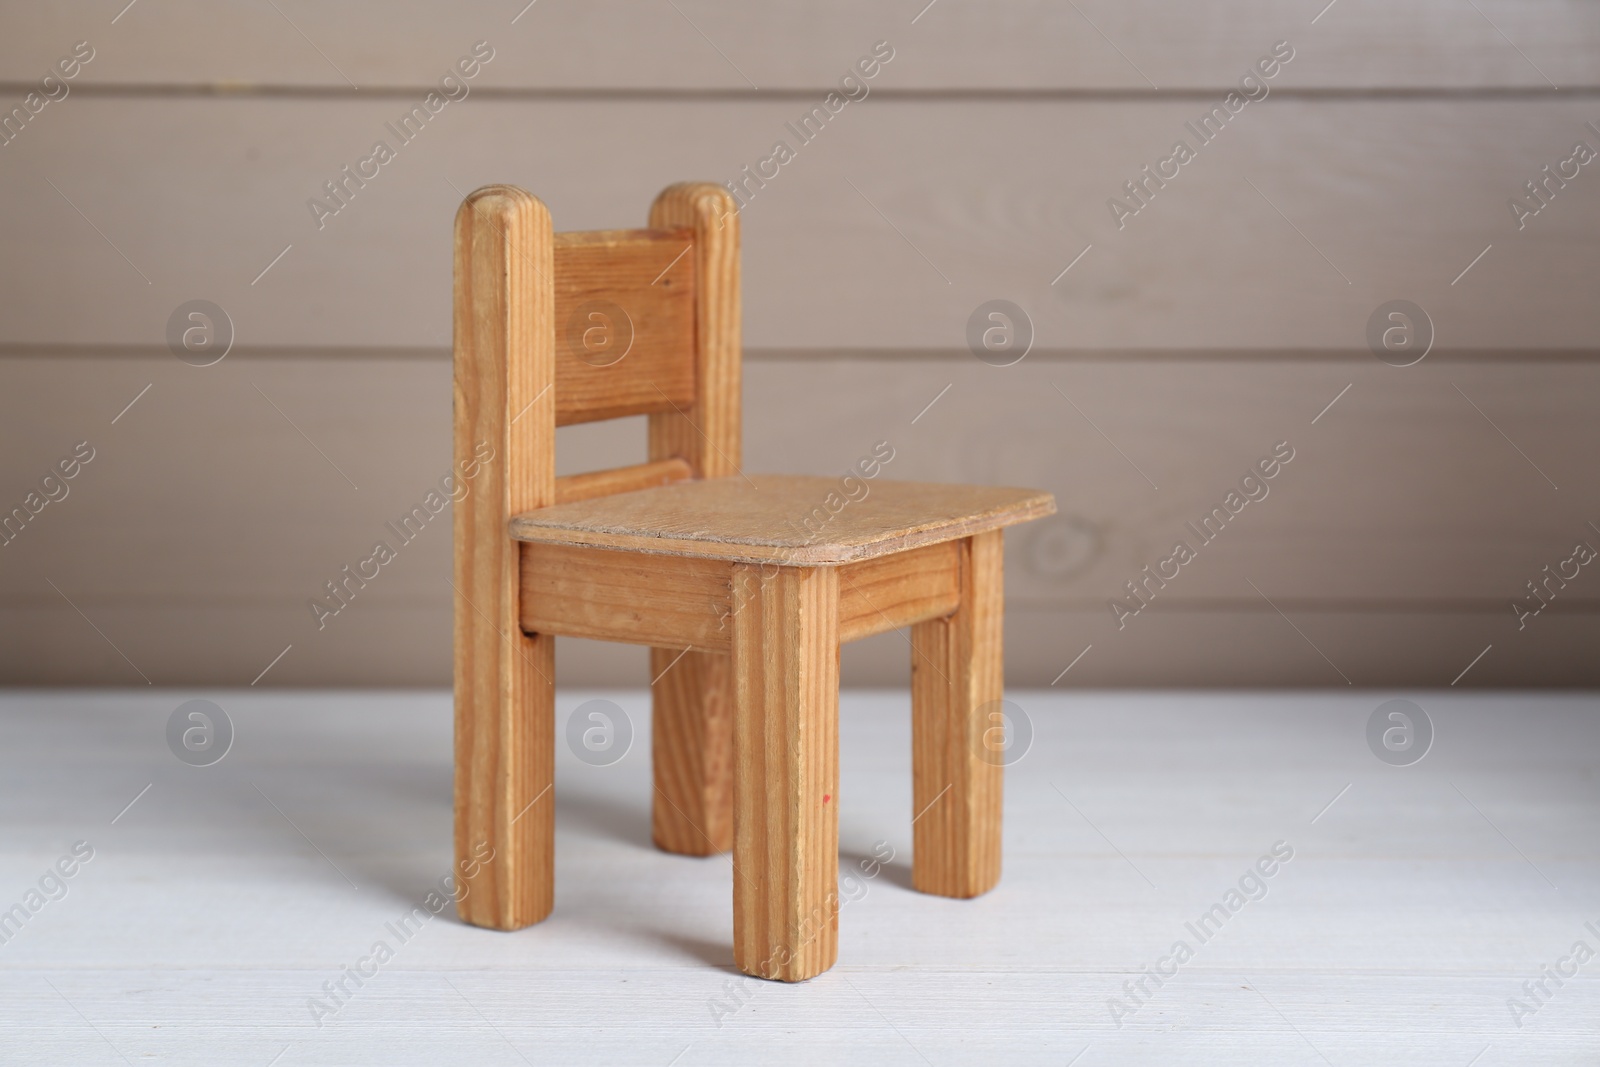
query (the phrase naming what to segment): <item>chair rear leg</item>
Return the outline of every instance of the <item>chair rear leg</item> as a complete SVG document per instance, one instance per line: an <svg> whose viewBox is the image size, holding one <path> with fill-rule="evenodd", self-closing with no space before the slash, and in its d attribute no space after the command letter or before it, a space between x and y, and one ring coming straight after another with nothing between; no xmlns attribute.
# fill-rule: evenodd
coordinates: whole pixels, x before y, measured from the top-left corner
<svg viewBox="0 0 1600 1067"><path fill-rule="evenodd" d="M494 185L471 193L457 213L455 237L454 344L454 474L457 486L471 485L454 503L455 870L458 914L469 924L511 930L541 921L553 904L554 637L524 635L520 625L520 548L506 533L510 515L554 503L554 411L553 246L549 213L540 201L520 189Z"/></svg>
<svg viewBox="0 0 1600 1067"><path fill-rule="evenodd" d="M650 660L653 705L652 756L655 787L652 803L652 828L655 845L666 852L701 856L729 851L733 844L733 733L734 691L731 655L652 647Z"/></svg>
<svg viewBox="0 0 1600 1067"><path fill-rule="evenodd" d="M913 886L923 893L962 898L980 895L998 883L1001 864L1001 817L1003 794L1003 753L992 745L999 737L998 703L1003 693L1002 617L1003 613L1002 531L997 530L965 539L960 550L960 607L948 617L917 623L912 629Z"/></svg>

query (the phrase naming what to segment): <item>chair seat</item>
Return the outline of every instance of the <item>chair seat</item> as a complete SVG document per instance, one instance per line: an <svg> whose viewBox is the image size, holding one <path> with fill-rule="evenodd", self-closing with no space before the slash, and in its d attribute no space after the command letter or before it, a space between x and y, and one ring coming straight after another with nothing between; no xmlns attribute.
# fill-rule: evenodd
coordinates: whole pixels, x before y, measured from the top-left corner
<svg viewBox="0 0 1600 1067"><path fill-rule="evenodd" d="M510 522L511 537L522 541L565 544L745 562L770 562L798 566L831 565L869 559L929 544L960 538L1054 514L1054 498L1047 492L1013 488L795 475L742 475L724 478L690 481L553 506L514 516Z"/></svg>

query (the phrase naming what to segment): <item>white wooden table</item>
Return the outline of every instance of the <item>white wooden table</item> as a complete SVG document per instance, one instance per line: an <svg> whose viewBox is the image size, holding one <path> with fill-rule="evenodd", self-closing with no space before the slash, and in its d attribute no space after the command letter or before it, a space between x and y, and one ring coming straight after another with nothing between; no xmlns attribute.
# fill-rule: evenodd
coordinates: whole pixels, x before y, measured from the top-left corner
<svg viewBox="0 0 1600 1067"><path fill-rule="evenodd" d="M451 868L450 714L447 693L13 692L0 697L0 995L0 1063L361 1064L677 1063L1100 1064L1592 1064L1600 1061L1600 958L1538 1002L1522 988L1581 941L1600 951L1600 709L1592 696L1411 693L1437 731L1431 752L1411 767L1386 766L1367 748L1366 719L1388 695L1010 693L1034 725L1033 746L1008 772L1005 873L997 891L967 903L919 895L909 889L910 791L908 703L904 694L846 693L842 703L841 871L849 871L837 967L798 987L742 979L732 968L730 863L660 854L648 842L648 717L643 693L561 693L558 724L590 697L617 700L635 727L631 751L612 766L590 766L559 746L557 906L550 921L511 935L462 926L448 907L397 937L397 923ZM186 767L168 749L164 728L174 707L198 696L223 706L237 730L231 751L212 767ZM1293 853L1234 912L1224 898L1279 841ZM66 880L45 877L79 840L94 851ZM1187 927L1218 902L1227 916L1204 942ZM323 990L355 965L371 975L336 1000ZM1181 939L1193 958L1162 963ZM1174 969L1158 988L1142 969ZM896 858L863 871L875 848ZM1535 1009L1513 1021L1512 997ZM380 940L393 958L370 960Z"/></svg>

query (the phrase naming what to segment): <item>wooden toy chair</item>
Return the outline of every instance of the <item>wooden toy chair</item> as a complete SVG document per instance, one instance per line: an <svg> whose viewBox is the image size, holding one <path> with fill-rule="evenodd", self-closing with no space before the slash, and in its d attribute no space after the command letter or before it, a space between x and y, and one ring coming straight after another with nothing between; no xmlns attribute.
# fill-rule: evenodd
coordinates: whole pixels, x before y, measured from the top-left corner
<svg viewBox="0 0 1600 1067"><path fill-rule="evenodd" d="M910 625L912 646L914 886L922 892L968 898L991 889L1000 873L1002 766L990 753L1002 690L1002 527L1053 513L1050 494L1012 489L741 473L739 222L732 196L715 184L677 184L655 199L648 229L554 234L546 205L518 187L488 186L469 195L456 215L454 247L454 452L458 471L478 470L454 515L455 840L465 922L510 930L544 920L553 906L554 636L564 634L651 646L655 844L668 851L701 856L733 849L735 961L747 974L796 982L828 970L837 956L838 664L840 642ZM558 479L553 471L556 426L640 414L649 414L649 462Z"/></svg>

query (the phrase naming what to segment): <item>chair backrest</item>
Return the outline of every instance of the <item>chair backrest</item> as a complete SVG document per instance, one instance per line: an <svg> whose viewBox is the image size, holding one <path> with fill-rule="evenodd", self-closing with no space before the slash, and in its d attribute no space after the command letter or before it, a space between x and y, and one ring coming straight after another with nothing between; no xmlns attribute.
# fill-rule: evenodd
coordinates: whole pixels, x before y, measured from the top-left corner
<svg viewBox="0 0 1600 1067"><path fill-rule="evenodd" d="M651 208L648 229L553 234L548 209L536 197L516 187L499 185L477 189L462 203L455 222L454 358L456 478L470 478L475 501L459 497L469 528L504 527L511 515L539 507L684 479L737 474L740 461L740 361L739 232L736 205L727 190L712 183L684 183L665 188ZM554 472L555 427L638 414L649 415L649 457L642 464L556 479Z"/></svg>

